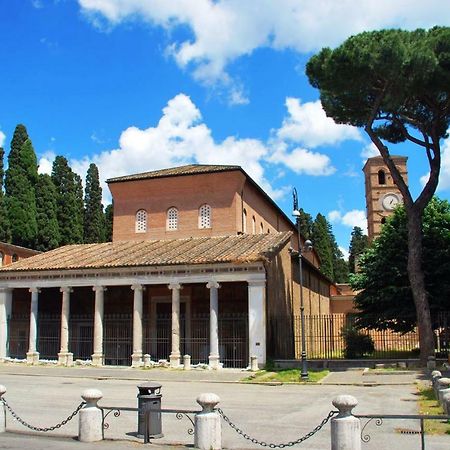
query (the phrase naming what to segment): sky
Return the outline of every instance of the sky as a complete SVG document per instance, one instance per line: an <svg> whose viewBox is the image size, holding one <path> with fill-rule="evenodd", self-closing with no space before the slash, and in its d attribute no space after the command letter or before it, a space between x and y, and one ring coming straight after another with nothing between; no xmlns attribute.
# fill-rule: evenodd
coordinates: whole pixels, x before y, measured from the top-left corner
<svg viewBox="0 0 450 450"><path fill-rule="evenodd" d="M312 215L323 213L331 223L339 245L346 254L352 229L356 225L366 229L363 166L366 158L377 154L362 130L345 125L339 125L325 115L320 103L318 91L309 85L305 72L306 61L324 46L336 47L351 35L364 31L386 28L416 29L450 24L450 8L447 0L339 0L61 0L0 0L0 143L8 154L14 128L20 122L26 126L38 157L40 173L50 173L54 155L65 155L74 170L84 177L91 161L98 165L103 184L105 204L112 198L104 181L111 177L194 163L239 165L291 216L293 186L298 190L300 206ZM414 196L418 196L427 173L426 155L411 146L401 145L390 149L392 154L408 155L409 183ZM450 199L450 139L442 143L443 163L438 196Z"/></svg>

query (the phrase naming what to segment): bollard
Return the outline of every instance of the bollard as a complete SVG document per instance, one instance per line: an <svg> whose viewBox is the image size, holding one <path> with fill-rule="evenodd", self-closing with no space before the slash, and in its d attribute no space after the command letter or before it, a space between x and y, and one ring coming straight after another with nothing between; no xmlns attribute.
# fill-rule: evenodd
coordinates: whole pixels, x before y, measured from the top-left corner
<svg viewBox="0 0 450 450"><path fill-rule="evenodd" d="M196 400L198 404L202 407L202 411L196 414L195 419L195 430L194 447L203 450L221 450L221 418L217 411L214 410L215 406L220 402L220 398L216 394L210 393L202 393Z"/></svg>
<svg viewBox="0 0 450 450"><path fill-rule="evenodd" d="M358 403L355 397L348 395L340 395L333 400L332 404L339 410L339 414L331 420L331 450L361 450L361 431L360 420L352 415L352 410Z"/></svg>
<svg viewBox="0 0 450 450"><path fill-rule="evenodd" d="M439 378L437 382L437 399L440 405L444 404L443 403L443 394L444 394L446 390L450 388L450 378Z"/></svg>
<svg viewBox="0 0 450 450"><path fill-rule="evenodd" d="M81 398L87 403L79 412L79 432L78 439L82 442L94 442L103 440L103 415L102 410L98 407L97 403L103 396L102 392L97 389L88 389L82 392Z"/></svg>
<svg viewBox="0 0 450 450"><path fill-rule="evenodd" d="M427 369L430 370L435 370L436 368L436 361L435 356L429 356L427 362Z"/></svg>
<svg viewBox="0 0 450 450"><path fill-rule="evenodd" d="M450 416L450 389L447 389L448 393L447 391L443 396L443 405L444 414L448 416Z"/></svg>
<svg viewBox="0 0 450 450"><path fill-rule="evenodd" d="M191 370L191 356L186 354L183 358L183 362L184 370Z"/></svg>
<svg viewBox="0 0 450 450"><path fill-rule="evenodd" d="M436 399L437 397L437 382L442 376L441 372L437 370L436 370L431 373L431 377L432 387L435 393Z"/></svg>
<svg viewBox="0 0 450 450"><path fill-rule="evenodd" d="M250 359L250 370L253 371L258 371L259 369L258 364L258 360L257 356L251 356Z"/></svg>
<svg viewBox="0 0 450 450"><path fill-rule="evenodd" d="M0 433L2 433L6 431L6 413L5 406L2 401L0 408ZM0 385L0 399L1 401L2 397L6 392L6 388L4 385Z"/></svg>
<svg viewBox="0 0 450 450"><path fill-rule="evenodd" d="M144 354L143 357L143 362L144 368L149 368L151 365L151 356L148 354Z"/></svg>

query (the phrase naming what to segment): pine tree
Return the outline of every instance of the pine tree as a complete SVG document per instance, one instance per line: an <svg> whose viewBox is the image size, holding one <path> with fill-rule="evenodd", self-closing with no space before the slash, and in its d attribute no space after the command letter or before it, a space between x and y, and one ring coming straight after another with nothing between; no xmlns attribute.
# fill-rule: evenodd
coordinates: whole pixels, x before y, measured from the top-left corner
<svg viewBox="0 0 450 450"><path fill-rule="evenodd" d="M332 226L327 220L329 238L332 250L333 270L333 281L337 283L347 283L349 274L348 266L348 262L344 260L342 252L337 244L336 239L332 230Z"/></svg>
<svg viewBox="0 0 450 450"><path fill-rule="evenodd" d="M53 165L51 178L54 184L56 191L57 213L57 217L60 235L60 245L73 244L82 242L83 233L82 216L80 212L79 192L79 187L74 174L70 167L66 158L62 156L57 156L54 161Z"/></svg>
<svg viewBox="0 0 450 450"><path fill-rule="evenodd" d="M4 160L4 149L0 146L0 241L9 242L11 238L9 223L7 215L7 211L5 205L3 190L4 168L3 162Z"/></svg>
<svg viewBox="0 0 450 450"><path fill-rule="evenodd" d="M107 205L105 209L105 238L106 242L111 242L113 237L113 217L114 211L113 213L114 207L112 202L111 204Z"/></svg>
<svg viewBox="0 0 450 450"><path fill-rule="evenodd" d="M363 230L359 227L355 226L352 231L351 235L351 239L349 249L349 269L350 273L357 273L357 265L358 258L364 251L368 246L368 237L363 234Z"/></svg>
<svg viewBox="0 0 450 450"><path fill-rule="evenodd" d="M299 219L300 221L300 227L301 235L306 239L311 239L312 237L312 233L313 223L312 216L304 211L301 207L299 211L300 213Z"/></svg>
<svg viewBox="0 0 450 450"><path fill-rule="evenodd" d="M57 215L57 211L56 190L50 176L45 174L40 174L38 180L36 187L36 198L37 220L38 229L35 249L42 251L46 251L58 247L60 240L60 236Z"/></svg>
<svg viewBox="0 0 450 450"><path fill-rule="evenodd" d="M86 179L85 196L84 201L85 205L84 216L84 243L90 243L105 242L105 217L103 212L102 197L102 191L99 180L99 175L97 166L93 163L91 163L88 169Z"/></svg>
<svg viewBox="0 0 450 450"><path fill-rule="evenodd" d="M320 269L322 273L332 280L334 279L333 261L334 257L334 253L332 245L330 241L329 225L325 217L319 213L317 215L312 228L313 245L321 260Z"/></svg>
<svg viewBox="0 0 450 450"><path fill-rule="evenodd" d="M11 239L14 244L30 247L34 245L37 233L36 212L35 187L38 178L37 167L37 159L31 141L28 137L26 129L23 125L18 125L15 130L11 144L11 149L8 159L8 168L6 172L5 183L5 201L11 232Z"/></svg>

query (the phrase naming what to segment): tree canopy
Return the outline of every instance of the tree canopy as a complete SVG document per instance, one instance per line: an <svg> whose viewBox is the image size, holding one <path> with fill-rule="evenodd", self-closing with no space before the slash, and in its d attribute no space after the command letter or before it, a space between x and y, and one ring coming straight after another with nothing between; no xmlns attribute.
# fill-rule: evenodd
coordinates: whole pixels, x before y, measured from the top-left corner
<svg viewBox="0 0 450 450"><path fill-rule="evenodd" d="M103 212L102 197L102 190L100 186L99 175L97 166L91 162L87 172L84 202L85 203L84 218L84 242L86 243L105 242L105 217Z"/></svg>
<svg viewBox="0 0 450 450"><path fill-rule="evenodd" d="M3 187L4 173L4 149L0 146L0 241L8 242L11 238L10 234L10 230L6 207L4 199Z"/></svg>
<svg viewBox="0 0 450 450"><path fill-rule="evenodd" d="M359 272L351 277L352 288L360 291L355 298L355 304L359 311L356 321L358 326L376 329L390 329L394 331L405 332L412 330L417 324L412 293L407 271L407 221L405 209L401 207L396 209L383 227L380 235L359 259ZM425 209L423 224L424 241L423 263L426 288L429 294L432 321L434 322L438 312L448 310L448 299L450 295L450 203L434 198Z"/></svg>
<svg viewBox="0 0 450 450"><path fill-rule="evenodd" d="M450 121L450 27L435 27L428 30L405 31L397 29L367 32L351 37L336 49L324 48L307 63L306 72L311 84L319 89L322 105L327 115L333 118L335 122L362 127L380 153L403 197L406 212L408 231L408 274L418 319L421 359L423 363L434 353L434 344L429 303L422 264L422 217L424 209L436 191L441 165L441 140L446 137ZM429 165L429 177L418 197L414 200L406 181L394 163L387 145L406 141L424 152Z"/></svg>
<svg viewBox="0 0 450 450"><path fill-rule="evenodd" d="M358 261L359 257L365 250L368 246L368 236L363 234L363 231L360 227L356 226L352 230L350 243L349 248L349 273L357 273Z"/></svg>

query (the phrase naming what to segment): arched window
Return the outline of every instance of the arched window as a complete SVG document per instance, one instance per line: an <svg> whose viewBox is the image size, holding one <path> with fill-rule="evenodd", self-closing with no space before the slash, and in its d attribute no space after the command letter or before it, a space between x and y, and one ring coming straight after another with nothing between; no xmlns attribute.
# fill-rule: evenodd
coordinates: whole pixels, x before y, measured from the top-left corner
<svg viewBox="0 0 450 450"><path fill-rule="evenodd" d="M384 171L385 170L379 170L378 173L378 184L382 185L386 184L386 175Z"/></svg>
<svg viewBox="0 0 450 450"><path fill-rule="evenodd" d="M168 209L167 214L167 222L166 226L167 230L177 230L178 226L178 210L176 207L172 207Z"/></svg>
<svg viewBox="0 0 450 450"><path fill-rule="evenodd" d="M243 232L244 234L247 233L247 212L245 208L243 210Z"/></svg>
<svg viewBox="0 0 450 450"><path fill-rule="evenodd" d="M135 223L135 232L138 233L145 233L147 230L147 214L146 210L142 209L136 212Z"/></svg>
<svg viewBox="0 0 450 450"><path fill-rule="evenodd" d="M211 208L209 205L205 204L199 208L199 216L198 220L199 220L198 226L200 229L204 229L211 228Z"/></svg>
<svg viewBox="0 0 450 450"><path fill-rule="evenodd" d="M18 255L14 253L12 256L12 262L17 262L19 260Z"/></svg>
<svg viewBox="0 0 450 450"><path fill-rule="evenodd" d="M3 252L0 252L0 268L3 264L4 256Z"/></svg>
<svg viewBox="0 0 450 450"><path fill-rule="evenodd" d="M252 218L252 234L256 234L256 219L254 215Z"/></svg>
<svg viewBox="0 0 450 450"><path fill-rule="evenodd" d="M260 233L263 234L264 233L264 229L262 221L260 224Z"/></svg>

